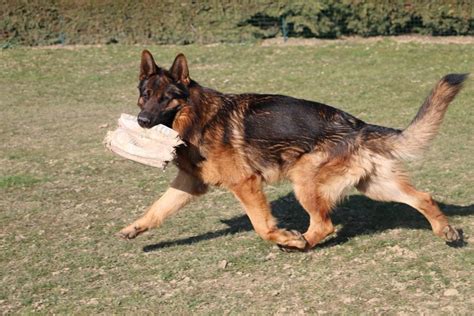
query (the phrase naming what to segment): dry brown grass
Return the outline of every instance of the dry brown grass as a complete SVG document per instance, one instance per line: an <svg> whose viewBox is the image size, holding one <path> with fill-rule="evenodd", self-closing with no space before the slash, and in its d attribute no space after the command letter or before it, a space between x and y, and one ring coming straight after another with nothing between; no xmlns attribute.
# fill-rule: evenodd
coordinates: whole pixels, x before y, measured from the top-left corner
<svg viewBox="0 0 474 316"><path fill-rule="evenodd" d="M374 202L353 194L332 214L337 234L309 253L285 254L261 240L255 233L233 197L226 192L214 190L167 222L158 230L151 231L132 242L121 241L114 236L118 230L141 214L164 190L176 171L173 167L165 172L120 159L107 152L100 144L106 132L105 124L112 127L121 112L136 113L136 87L141 46L106 46L102 47L77 47L73 50L34 50L19 48L0 51L0 260L1 264L0 309L3 313L80 313L247 314L385 313L468 314L474 309L472 271L474 255L472 243L463 248L450 248L433 235L426 220L410 208L399 204ZM168 66L177 52L183 51L189 59L191 76L204 85L228 92L260 92L288 94L333 104L369 122L400 127L408 124L431 87L444 73L474 71L473 45L405 43L383 41L371 43L332 42L324 46L290 47L276 46L266 47L238 45L222 46L148 47L161 65ZM423 160L410 165L416 186L433 194L454 225L464 228L466 235L471 235L474 227L474 203L473 116L474 85L470 81L448 111L440 133ZM281 226L304 230L308 218L295 201L288 184L266 187Z"/></svg>

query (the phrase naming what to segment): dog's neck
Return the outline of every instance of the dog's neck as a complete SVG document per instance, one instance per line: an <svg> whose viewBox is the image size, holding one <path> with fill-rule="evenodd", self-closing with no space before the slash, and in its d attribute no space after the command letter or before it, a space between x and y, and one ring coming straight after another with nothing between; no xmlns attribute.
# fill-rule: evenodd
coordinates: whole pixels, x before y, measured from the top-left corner
<svg viewBox="0 0 474 316"><path fill-rule="evenodd" d="M189 88L189 97L178 114L177 114L173 123L173 127L180 135L184 140L193 144L198 145L202 137L202 132L206 126L217 114L223 104L222 99L226 99L224 94L214 90L200 86L197 82L191 81Z"/></svg>

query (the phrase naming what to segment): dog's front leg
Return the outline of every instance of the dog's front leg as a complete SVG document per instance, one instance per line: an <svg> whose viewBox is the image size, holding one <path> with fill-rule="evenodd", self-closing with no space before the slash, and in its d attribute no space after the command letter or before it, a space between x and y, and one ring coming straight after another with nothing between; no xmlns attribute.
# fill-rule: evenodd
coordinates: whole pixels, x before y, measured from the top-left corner
<svg viewBox="0 0 474 316"><path fill-rule="evenodd" d="M195 197L204 194L207 190L207 186L203 182L191 175L185 172L180 170L171 185L167 190L147 211L143 216L120 231L119 236L125 239L132 239L144 232L150 229L161 225L167 217L173 214L186 205Z"/></svg>
<svg viewBox="0 0 474 316"><path fill-rule="evenodd" d="M275 219L271 213L270 208L263 191L262 180L260 176L251 176L240 183L232 187L231 189L234 194L241 202L255 230L262 238L276 243L283 248L288 249L305 250L308 245L302 234L296 231L290 231L277 228Z"/></svg>

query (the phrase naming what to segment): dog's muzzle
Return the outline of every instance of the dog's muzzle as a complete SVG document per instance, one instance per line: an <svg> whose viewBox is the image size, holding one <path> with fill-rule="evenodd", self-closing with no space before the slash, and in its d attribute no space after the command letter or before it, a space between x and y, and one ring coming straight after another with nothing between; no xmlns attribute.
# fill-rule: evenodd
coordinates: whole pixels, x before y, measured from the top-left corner
<svg viewBox="0 0 474 316"><path fill-rule="evenodd" d="M139 125L143 128L151 128L152 126L152 118L150 113L141 111L143 112L140 112L137 118L137 121Z"/></svg>

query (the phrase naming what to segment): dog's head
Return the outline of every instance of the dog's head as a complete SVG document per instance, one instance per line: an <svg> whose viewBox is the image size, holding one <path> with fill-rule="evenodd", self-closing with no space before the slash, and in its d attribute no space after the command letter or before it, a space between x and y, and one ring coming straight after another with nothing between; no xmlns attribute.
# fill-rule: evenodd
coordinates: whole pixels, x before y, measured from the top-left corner
<svg viewBox="0 0 474 316"><path fill-rule="evenodd" d="M177 114L184 106L189 95L189 86L191 82L186 59L183 54L177 55L172 66L169 70L164 69L157 66L151 54L147 49L142 52L139 79L139 94L138 105L141 110L138 116L138 123L141 127L150 128L156 125L161 124L171 127Z"/></svg>

